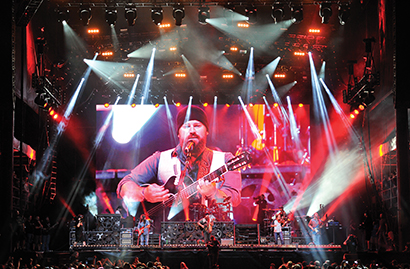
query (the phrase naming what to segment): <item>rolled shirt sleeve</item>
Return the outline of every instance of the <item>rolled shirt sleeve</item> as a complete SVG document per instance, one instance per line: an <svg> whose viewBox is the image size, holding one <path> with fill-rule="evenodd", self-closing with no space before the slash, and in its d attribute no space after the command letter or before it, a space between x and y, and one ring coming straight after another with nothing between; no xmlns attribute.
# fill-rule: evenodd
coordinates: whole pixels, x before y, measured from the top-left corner
<svg viewBox="0 0 410 269"><path fill-rule="evenodd" d="M119 198L124 198L120 196L121 187L127 182L131 181L135 183L140 186L147 184L157 183L157 174L160 152L156 151L153 155L150 156L138 165L126 176L120 181L117 187L117 194Z"/></svg>

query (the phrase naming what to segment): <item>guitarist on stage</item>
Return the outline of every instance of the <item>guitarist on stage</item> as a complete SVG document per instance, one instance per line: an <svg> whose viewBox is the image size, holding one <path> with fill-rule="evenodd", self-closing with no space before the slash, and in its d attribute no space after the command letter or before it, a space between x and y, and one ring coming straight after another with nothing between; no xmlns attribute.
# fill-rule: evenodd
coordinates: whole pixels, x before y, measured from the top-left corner
<svg viewBox="0 0 410 269"><path fill-rule="evenodd" d="M117 193L127 206L129 211L137 210L131 206L143 201L151 203L164 202L161 204L167 204L172 197L172 193L176 193L188 186L195 186L195 194L181 198L182 202L167 212L155 212L156 215L161 216L161 220L183 221L193 219L193 214L189 210L189 205L196 203L206 204L208 200L215 199L218 203L223 201L225 197L231 197L232 206L239 205L241 197L241 176L238 170L227 171L222 177L217 176L220 182L203 180L203 177L225 165L225 163L234 156L230 153L215 151L206 147L207 137L209 133L208 119L205 111L197 106L188 106L178 112L176 123L179 144L174 148L161 152L156 152L133 169L130 174L123 178L118 185ZM153 214L147 209L148 217L151 218ZM175 187L177 191L170 191ZM166 123L166 114L163 119ZM146 206L145 202L141 205Z"/></svg>
<svg viewBox="0 0 410 269"><path fill-rule="evenodd" d="M215 219L214 215L208 214L206 216L197 222L203 232L204 242L206 244L210 241L210 237L212 232L213 226Z"/></svg>
<svg viewBox="0 0 410 269"><path fill-rule="evenodd" d="M313 218L309 221L308 226L311 230L312 234L312 239L314 244L316 245L320 245L321 243L321 229L323 225L323 223L321 219L320 218L318 213L314 213Z"/></svg>
<svg viewBox="0 0 410 269"><path fill-rule="evenodd" d="M138 241L140 245L148 245L149 240L149 236L150 222L146 217L145 214L142 214L136 228L138 228L134 231L137 233L138 237Z"/></svg>

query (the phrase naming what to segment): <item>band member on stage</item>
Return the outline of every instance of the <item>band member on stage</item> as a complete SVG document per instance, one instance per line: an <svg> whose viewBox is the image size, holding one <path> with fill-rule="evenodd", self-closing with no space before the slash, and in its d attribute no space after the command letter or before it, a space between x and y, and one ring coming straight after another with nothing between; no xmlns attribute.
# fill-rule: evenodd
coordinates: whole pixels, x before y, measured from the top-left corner
<svg viewBox="0 0 410 269"><path fill-rule="evenodd" d="M321 237L321 233L320 229L322 228L323 224L321 219L320 218L318 213L314 213L313 218L312 217L307 226L311 229L312 233L312 239L314 244L316 245L320 245L321 243L320 241Z"/></svg>
<svg viewBox="0 0 410 269"><path fill-rule="evenodd" d="M198 181L197 185L196 194L191 196L187 199L183 199L183 206L179 206L171 215L171 210L168 215L168 220L186 220L186 215L181 211L188 209L190 204L197 203L205 204L205 199L215 199L218 203L223 201L224 197L231 196L231 201L233 206L237 206L241 201L241 176L239 171L230 171L224 174L224 182L207 181L203 179L204 176L223 166L229 160L234 156L231 153L214 151L206 147L207 138L209 130L209 126L206 112L197 106L191 106L183 109L178 113L176 123L179 143L175 148L162 152L156 152L145 160L132 170L130 174L123 178L118 185L117 189L117 193L119 197L124 199L124 202L130 204L137 201L147 201L151 203L164 202L170 199L172 193L164 186L172 176L175 180L174 185L183 186L188 186ZM193 219L192 215L189 219Z"/></svg>
<svg viewBox="0 0 410 269"><path fill-rule="evenodd" d="M280 214L276 214L274 217L273 223L272 225L274 229L274 236L276 244L280 245L279 244L279 240L278 242L279 238L282 245L284 242L283 238L282 225L282 215Z"/></svg>
<svg viewBox="0 0 410 269"><path fill-rule="evenodd" d="M280 205L279 210L276 214L281 216L281 220L284 221L286 221L287 217L287 213L284 211L284 207L282 205L281 207Z"/></svg>
<svg viewBox="0 0 410 269"><path fill-rule="evenodd" d="M76 222L75 227L76 240L77 244L81 244L86 245L84 233L84 226L83 215L78 215L77 218Z"/></svg>
<svg viewBox="0 0 410 269"><path fill-rule="evenodd" d="M136 231L138 236L138 241L140 245L148 245L149 239L149 237L150 221L146 218L145 214L142 214L138 223Z"/></svg>
<svg viewBox="0 0 410 269"><path fill-rule="evenodd" d="M254 203L255 206L258 206L257 222L263 234L266 234L264 222L265 217L265 213L267 205L267 202L265 198L264 194L262 194L254 198L255 202Z"/></svg>
<svg viewBox="0 0 410 269"><path fill-rule="evenodd" d="M200 226L203 233L204 242L206 245L210 239L215 219L214 215L208 214L207 215L196 223Z"/></svg>
<svg viewBox="0 0 410 269"><path fill-rule="evenodd" d="M211 235L210 240L207 244L208 252L209 263L209 267L210 269L214 269L219 268L218 263L219 253L220 245L219 241L214 237L216 236Z"/></svg>

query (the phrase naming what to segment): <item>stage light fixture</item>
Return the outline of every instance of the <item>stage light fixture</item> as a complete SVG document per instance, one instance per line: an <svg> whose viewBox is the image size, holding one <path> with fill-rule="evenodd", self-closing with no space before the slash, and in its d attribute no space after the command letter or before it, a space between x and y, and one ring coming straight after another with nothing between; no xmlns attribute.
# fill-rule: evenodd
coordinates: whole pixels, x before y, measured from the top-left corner
<svg viewBox="0 0 410 269"><path fill-rule="evenodd" d="M88 26L89 22L91 19L92 18L91 9L88 5L81 5L79 13L80 17L81 22L82 20L83 26Z"/></svg>
<svg viewBox="0 0 410 269"><path fill-rule="evenodd" d="M234 75L230 73L226 73L228 74L223 74L222 77L224 79L229 79L227 80L232 79L234 78Z"/></svg>
<svg viewBox="0 0 410 269"><path fill-rule="evenodd" d="M338 8L339 12L338 16L340 25L345 25L347 21L350 16L350 4L348 3L340 3Z"/></svg>
<svg viewBox="0 0 410 269"><path fill-rule="evenodd" d="M56 9L57 16L57 20L59 23L64 21L68 22L69 20L69 10L67 9L63 9L57 8L59 9Z"/></svg>
<svg viewBox="0 0 410 269"><path fill-rule="evenodd" d="M135 22L137 18L137 10L135 6L131 5L127 5L125 8L125 10L124 14L126 21L127 19L128 26L132 26L135 25Z"/></svg>
<svg viewBox="0 0 410 269"><path fill-rule="evenodd" d="M95 28L91 29L88 29L87 32L89 34L98 34L100 32L99 29Z"/></svg>
<svg viewBox="0 0 410 269"><path fill-rule="evenodd" d="M198 10L198 19L199 23L203 24L207 24L207 19L211 18L210 17L210 11L209 7L205 6L200 6Z"/></svg>
<svg viewBox="0 0 410 269"><path fill-rule="evenodd" d="M233 19L234 15L235 5L229 2L224 5L223 14L224 17L226 21L226 24L229 26L233 24Z"/></svg>
<svg viewBox="0 0 410 269"><path fill-rule="evenodd" d="M171 24L169 23L161 23L158 27L162 29L169 28L171 27Z"/></svg>
<svg viewBox="0 0 410 269"><path fill-rule="evenodd" d="M331 2L322 2L320 5L320 7L319 14L322 19L322 24L328 24L331 16L332 16L332 13Z"/></svg>
<svg viewBox="0 0 410 269"><path fill-rule="evenodd" d="M123 76L125 78L135 78L135 74L131 72L126 72L128 73L124 73Z"/></svg>
<svg viewBox="0 0 410 269"><path fill-rule="evenodd" d="M308 31L309 33L314 34L318 34L322 31L320 29L312 28L311 27Z"/></svg>
<svg viewBox="0 0 410 269"><path fill-rule="evenodd" d="M238 22L237 25L238 28L249 28L249 23L247 22Z"/></svg>
<svg viewBox="0 0 410 269"><path fill-rule="evenodd" d="M272 11L271 15L274 20L275 24L282 21L284 17L284 4L277 2L272 5Z"/></svg>
<svg viewBox="0 0 410 269"><path fill-rule="evenodd" d="M176 73L173 75L177 78L185 78L187 76L186 73L182 72L178 72L180 73Z"/></svg>
<svg viewBox="0 0 410 269"><path fill-rule="evenodd" d="M232 3L229 2L225 4L224 7L224 15L226 16L230 16L231 14L232 13L233 13L235 9L235 5Z"/></svg>
<svg viewBox="0 0 410 269"><path fill-rule="evenodd" d="M40 107L44 109L48 106L48 101L46 97L46 93L42 92L38 92L37 95L34 100L35 104L36 104Z"/></svg>
<svg viewBox="0 0 410 269"><path fill-rule="evenodd" d="M296 56L305 56L305 52L299 51L295 51L294 54Z"/></svg>
<svg viewBox="0 0 410 269"><path fill-rule="evenodd" d="M185 16L184 5L180 3L177 3L174 7L173 12L173 16L175 20L175 24L176 26L180 26L182 25L182 21Z"/></svg>
<svg viewBox="0 0 410 269"><path fill-rule="evenodd" d="M257 23L257 9L254 5L250 5L245 8L245 14L248 19L247 18L247 22L250 24L254 24Z"/></svg>
<svg viewBox="0 0 410 269"><path fill-rule="evenodd" d="M366 108L370 105L372 104L375 99L375 97L373 93L375 91L371 92L369 90L369 92L364 94L360 100L360 105L364 107L365 108Z"/></svg>
<svg viewBox="0 0 410 269"><path fill-rule="evenodd" d="M163 11L162 7L153 7L151 11L151 18L154 24L159 25L162 23L163 17Z"/></svg>
<svg viewBox="0 0 410 269"><path fill-rule="evenodd" d="M304 17L303 16L303 5L301 4L293 4L290 6L291 12L291 17L294 23L298 23L302 22Z"/></svg>
<svg viewBox="0 0 410 269"><path fill-rule="evenodd" d="M117 9L112 7L107 7L105 11L105 19L108 24L114 26L116 22L117 18Z"/></svg>
<svg viewBox="0 0 410 269"><path fill-rule="evenodd" d="M106 57L110 57L114 55L114 52L109 50L101 52L101 56Z"/></svg>

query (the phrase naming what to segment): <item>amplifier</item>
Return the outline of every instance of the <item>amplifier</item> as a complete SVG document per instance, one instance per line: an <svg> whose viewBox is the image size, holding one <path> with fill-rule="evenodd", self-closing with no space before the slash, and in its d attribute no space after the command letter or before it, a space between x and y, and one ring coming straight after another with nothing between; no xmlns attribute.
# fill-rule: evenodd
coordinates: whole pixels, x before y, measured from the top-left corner
<svg viewBox="0 0 410 269"><path fill-rule="evenodd" d="M133 245L133 233L129 231L122 231L120 235L120 245Z"/></svg>
<svg viewBox="0 0 410 269"><path fill-rule="evenodd" d="M226 246L233 245L234 243L234 242L233 238L222 238L221 240L221 244L222 246Z"/></svg>

